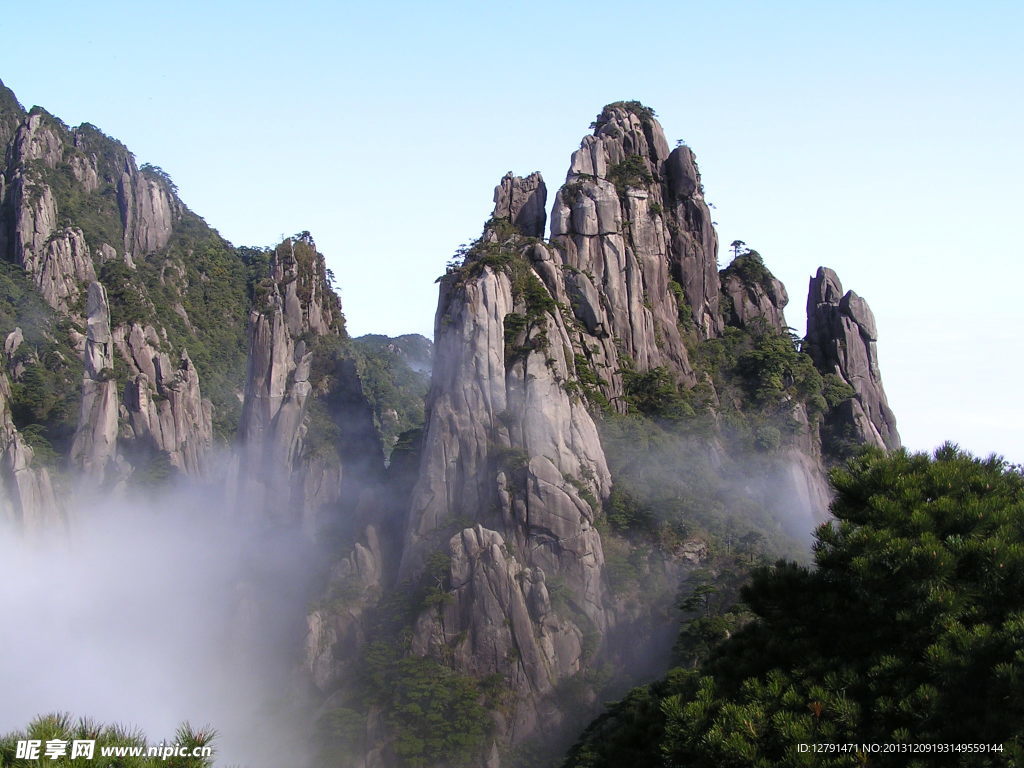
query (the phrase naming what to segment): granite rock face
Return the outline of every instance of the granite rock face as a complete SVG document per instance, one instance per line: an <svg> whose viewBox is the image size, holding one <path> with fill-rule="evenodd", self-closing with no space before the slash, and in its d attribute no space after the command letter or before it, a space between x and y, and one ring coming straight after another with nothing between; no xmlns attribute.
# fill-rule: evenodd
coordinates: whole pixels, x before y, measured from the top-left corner
<svg viewBox="0 0 1024 768"><path fill-rule="evenodd" d="M20 329L6 339L7 371L17 385L25 375L49 377L73 369L59 361L78 355L84 363L82 398L75 436L62 444L72 468L93 488L114 488L161 454L166 454L170 467L189 475L199 475L212 439L212 406L200 394L198 372L186 353L179 348L180 363L170 363L173 346L156 318L156 304L187 291L184 265L166 253L174 227L185 211L167 177L158 169L138 168L129 150L87 123L72 129L39 107L25 113L6 87L0 90L0 120L3 124L5 164L0 175L0 250L6 260L20 266L52 313L30 308L24 321L32 325L32 342L23 347ZM169 288L155 303L143 279L135 277L136 261L159 251L160 289ZM124 321L126 302L130 304L128 314L150 318L145 321ZM50 424L43 433L60 436L62 427ZM174 311L186 314L179 299Z"/></svg>
<svg viewBox="0 0 1024 768"><path fill-rule="evenodd" d="M546 195L538 174L522 179L507 174L495 189L493 215L461 265L442 278L435 327L435 358L418 474L411 495L397 579L416 583L440 557L446 560L447 601L419 613L413 632L412 653L442 658L473 678L502 675L513 695L509 710L497 724L498 741L514 743L556 732L563 719L551 706L553 690L593 662L594 654L640 670L644 654L620 627L646 620L644 611L609 594L603 545L594 523L613 484L596 424L583 399L584 379L599 389L609 410L626 410L626 372L667 371L679 387L693 387L698 380L689 356L694 344L721 337L728 325L754 339L764 335L786 337L786 289L750 251L718 273L717 243L692 151L683 146L671 151L653 114L631 102L606 107L572 159L568 178L553 200L550 243L542 242L543 220L536 206ZM816 419L803 402L790 402L777 416L800 433L778 452L770 491L807 513L807 531L823 519L830 499ZM648 562L668 583L696 565L671 556ZM554 579L561 599L555 604L546 585ZM716 439L709 451L723 450Z"/></svg>
<svg viewBox="0 0 1024 768"><path fill-rule="evenodd" d="M248 368L239 437L241 452L241 497L243 506L274 518L290 518L303 513L304 505L293 504L293 495L303 482L292 475L301 471L301 455L306 405L311 394L310 373L315 339L326 333L337 334L336 317L331 307L323 305L318 269L323 270L322 259L310 242L296 242L288 240L274 251L262 304L250 312ZM328 482L334 489L327 494L336 499L338 490L335 482ZM299 287L304 289L300 300Z"/></svg>
<svg viewBox="0 0 1024 768"><path fill-rule="evenodd" d="M607 106L598 118L593 135L585 137L580 148L573 154L566 183L556 195L551 222L553 269L564 272L565 296L588 338L578 340L586 358L604 382L606 396L619 403L622 392L616 371L631 365L642 371L665 366L682 383L694 383L693 372L678 328L681 314L690 313L702 335L713 334L719 326L716 242L697 176L692 187L670 176L670 156L678 157L678 151L670 153L661 127L649 112L626 105Z"/></svg>
<svg viewBox="0 0 1024 768"><path fill-rule="evenodd" d="M900 442L893 414L889 407L881 380L876 345L878 336L874 316L865 300L852 291L844 293L839 277L830 269L821 266L810 281L807 308L807 333L808 351L822 374L834 374L853 389L854 397L842 402L827 415L828 425L846 440L891 449L899 448Z"/></svg>
<svg viewBox="0 0 1024 768"><path fill-rule="evenodd" d="M751 328L758 323L783 333L787 327L783 311L789 300L788 294L783 284L765 268L760 256L753 251L736 257L733 262L720 273L726 322L739 328Z"/></svg>
<svg viewBox="0 0 1024 768"><path fill-rule="evenodd" d="M86 309L87 331L84 354L85 370L82 386L82 400L79 422L71 452L72 463L90 484L98 486L119 480L117 445L119 407L114 369L114 346L111 332L106 291L99 282L89 284Z"/></svg>
<svg viewBox="0 0 1024 768"><path fill-rule="evenodd" d="M540 238L544 236L547 217L546 202L546 187L540 174L536 172L525 178L516 177L509 171L496 188L494 195L494 218L509 220L524 236Z"/></svg>
<svg viewBox="0 0 1024 768"><path fill-rule="evenodd" d="M82 284L96 280L91 253L80 228L74 227L60 227L58 206L48 176L64 158L64 141L59 131L44 114L37 112L28 116L18 129L12 145L10 190L13 225L11 236L14 257L33 278L44 299L57 310L67 312L75 305L82 290Z"/></svg>
<svg viewBox="0 0 1024 768"><path fill-rule="evenodd" d="M133 156L124 147L86 125L71 130L43 110L36 108L19 124L12 137L4 186L0 193L9 210L0 240L7 253L31 275L45 300L58 312L76 314L86 285L97 279L96 264L120 257L132 268L135 260L167 247L175 223L182 209L165 178L138 169ZM111 227L102 228L94 217L90 236L79 225L61 223L79 217L83 208L99 211L98 216L117 217L117 232ZM116 199L116 205L109 201L108 190Z"/></svg>
<svg viewBox="0 0 1024 768"><path fill-rule="evenodd" d="M666 207L669 212L671 247L670 255L674 275L681 284L694 321L703 336L709 337L720 333L723 327L719 314L719 283L717 271L718 242L708 206L704 199L701 179L694 154L689 147L680 146L671 151L666 164Z"/></svg>
<svg viewBox="0 0 1024 768"><path fill-rule="evenodd" d="M129 156L126 160L118 184L118 202L124 228L124 251L136 259L166 247L172 233L172 224L175 211L175 203L166 186L158 180L140 173Z"/></svg>
<svg viewBox="0 0 1024 768"><path fill-rule="evenodd" d="M371 411L362 393L352 362L337 355L344 338L340 302L328 286L325 263L310 237L287 240L272 253L269 275L260 284L261 295L249 318L249 355L239 436L239 502L249 515L282 525L298 524L313 537L326 523L322 515L336 513L349 472L353 481L361 477L368 485L378 478L383 462L379 441L375 437ZM318 397L330 406L312 416L306 413L309 404ZM337 446L324 444L324 440L341 440ZM349 497L350 508L357 499Z"/></svg>
<svg viewBox="0 0 1024 768"><path fill-rule="evenodd" d="M11 524L19 530L31 532L43 532L64 520L64 513L47 469L36 462L32 448L28 445L13 423L9 405L11 393L9 380L5 374L0 373L0 523Z"/></svg>
<svg viewBox="0 0 1024 768"><path fill-rule="evenodd" d="M202 476L207 469L206 456L212 445L212 404L201 396L198 373L187 352L183 350L176 366L172 366L169 355L159 351L153 342L157 332L149 325L145 329L133 323L129 328L127 342L122 341L130 352L125 357L135 361L139 370L125 386L123 408L134 441L138 447L147 445L153 450L166 454L171 465L184 474L195 477Z"/></svg>
<svg viewBox="0 0 1024 768"><path fill-rule="evenodd" d="M566 315L556 302L565 296L556 254L511 222L538 220L521 214L540 191L518 197L505 194L507 189L542 189L538 177L525 180L504 178L495 193L498 204L491 222L460 268L443 277L435 328L434 366L418 479L413 489L401 561L400 578L417 579L430 555L445 552L454 599L438 612L428 610L419 616L414 630L413 653L436 655L448 647L460 670L473 675L502 674L516 693L515 709L503 728L507 737L521 739L557 725L557 714L538 718L538 709L559 681L580 671L583 634L602 635L608 623L601 542L593 523L598 503L610 492L610 477L594 420L566 383L576 377L573 341ZM572 608L552 609L544 585L546 577L556 577L572 597Z"/></svg>

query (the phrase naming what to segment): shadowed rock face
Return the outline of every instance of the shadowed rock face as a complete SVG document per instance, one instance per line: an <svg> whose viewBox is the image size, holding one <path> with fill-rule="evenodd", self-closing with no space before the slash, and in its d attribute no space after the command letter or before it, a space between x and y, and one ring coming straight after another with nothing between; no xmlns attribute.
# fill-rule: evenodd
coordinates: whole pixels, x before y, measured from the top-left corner
<svg viewBox="0 0 1024 768"><path fill-rule="evenodd" d="M534 173L525 178L516 177L509 171L495 189L494 198L495 207L493 214L494 218L505 219L512 223L524 236L540 238L544 236L547 217L546 205L547 191L540 173Z"/></svg>
<svg viewBox="0 0 1024 768"><path fill-rule="evenodd" d="M851 290L844 294L841 282L835 272L821 266L810 282L807 309L807 333L808 351L821 373L837 375L853 389L855 396L836 407L827 415L830 425L851 440L888 449L899 448L900 442L893 414L888 405L881 380L876 349L877 333L874 317L866 301Z"/></svg>
<svg viewBox="0 0 1024 768"><path fill-rule="evenodd" d="M270 265L269 287L261 305L250 312L248 368L239 437L242 453L240 461L240 504L257 518L268 517L276 521L302 519L306 507L292 496L303 483L292 475L303 468L300 460L307 402L313 390L309 380L315 340L325 334L337 335L339 326L334 307L324 304L319 272L324 270L322 259L310 242L295 243L289 240L275 250ZM340 477L336 467L324 470L331 476L324 491L327 500L336 500Z"/></svg>
<svg viewBox="0 0 1024 768"><path fill-rule="evenodd" d="M48 528L63 521L64 515L63 505L55 495L48 469L36 465L33 452L14 425L10 411L10 382L5 374L0 373L0 522L11 523L25 531L42 533Z"/></svg>
<svg viewBox="0 0 1024 768"><path fill-rule="evenodd" d="M687 305L701 335L712 335L722 326L717 310L719 290L716 256L717 244L692 157L684 147L670 153L662 129L648 111L612 104L599 115L593 135L585 137L572 157L566 183L556 195L551 218L554 269L565 272L564 290L575 315L587 333L586 356L604 382L605 394L614 402L623 395L614 372L630 364L642 371L666 366L681 383L693 384L693 373L679 330L680 309Z"/></svg>
<svg viewBox="0 0 1024 768"><path fill-rule="evenodd" d="M434 364L421 463L412 496L399 578L415 578L432 553L447 554L454 599L439 613L426 611L416 623L412 652L436 655L447 649L461 669L474 675L503 674L515 687L516 699L506 730L524 737L557 724L557 713L541 723L537 704L564 678L580 670L584 633L603 632L608 622L600 538L593 524L597 501L610 492L610 477L593 418L564 384L575 376L574 335L553 297L566 297L555 252L532 240L540 220L529 210L543 195L543 182L535 175L526 180L507 177L496 188L494 217L464 266L443 278L435 328ZM555 576L572 596L576 613L552 610L544 583Z"/></svg>
<svg viewBox="0 0 1024 768"><path fill-rule="evenodd" d="M263 281L264 294L250 313L248 365L239 435L239 505L254 519L281 525L299 525L314 538L331 518L337 518L346 482L379 483L384 460L352 362L337 355L345 338L340 303L328 285L323 257L308 238L284 241L272 254L269 276ZM337 427L336 438L343 442L334 450L312 451L312 430ZM312 417L307 414L310 403L319 396L331 405ZM344 506L350 513L357 504L351 497Z"/></svg>
<svg viewBox="0 0 1024 768"><path fill-rule="evenodd" d="M96 486L118 480L117 459L118 409L117 383L114 376L114 346L110 329L109 312L106 291L100 283L94 282L89 285L86 309L87 323L87 335L84 354L85 370L82 387L82 401L79 422L71 452L72 461L90 483Z"/></svg>
<svg viewBox="0 0 1024 768"><path fill-rule="evenodd" d="M722 292L727 304L725 308L727 323L742 328L749 328L761 323L780 332L786 331L787 326L783 311L789 300L788 294L783 284L763 266L759 255L749 253L737 257L729 266L720 273Z"/></svg>

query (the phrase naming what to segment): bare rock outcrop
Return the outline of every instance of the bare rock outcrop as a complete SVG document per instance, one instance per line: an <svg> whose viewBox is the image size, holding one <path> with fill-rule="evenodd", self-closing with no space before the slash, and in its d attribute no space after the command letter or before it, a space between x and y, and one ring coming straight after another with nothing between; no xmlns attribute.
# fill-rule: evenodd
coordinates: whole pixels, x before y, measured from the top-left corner
<svg viewBox="0 0 1024 768"><path fill-rule="evenodd" d="M136 259L163 248L171 238L176 202L163 182L139 172L135 166L134 159L130 155L124 159L124 167L118 182L117 192L124 230L124 251Z"/></svg>
<svg viewBox="0 0 1024 768"><path fill-rule="evenodd" d="M276 520L288 520L303 513L304 505L294 505L295 480L292 475L299 467L306 405L312 391L309 379L313 356L312 343L316 337L332 329L334 316L322 306L314 272L316 255L311 243L287 241L275 250L270 267L271 272L260 287L265 291L261 304L250 312L248 367L239 437L241 453L240 488L243 505ZM304 287L304 301L299 298L299 287Z"/></svg>
<svg viewBox="0 0 1024 768"><path fill-rule="evenodd" d="M827 417L828 425L840 439L857 443L865 443L888 449L899 448L900 442L893 414L889 407L881 380L876 346L877 332L874 316L865 300L852 291L844 293L839 277L830 269L821 266L810 282L807 306L807 350L822 374L834 374L852 388L854 395L833 408Z"/></svg>
<svg viewBox="0 0 1024 768"><path fill-rule="evenodd" d="M5 373L0 373L0 522L13 524L16 528L27 531L41 531L64 519L63 512L47 468L39 465L35 460L33 450L18 431L12 419L9 405L10 395L10 383Z"/></svg>
<svg viewBox="0 0 1024 768"><path fill-rule="evenodd" d="M717 272L718 241L708 206L704 198L704 190L694 154L688 146L678 146L669 155L664 172L666 185L665 206L667 211L673 274L681 285L694 322L704 337L715 336L722 328L719 309L719 280Z"/></svg>
<svg viewBox="0 0 1024 768"><path fill-rule="evenodd" d="M537 709L558 681L579 671L582 635L599 638L607 626L601 542L593 523L600 503L610 492L610 477L593 418L567 383L576 377L572 337L557 298L565 296L556 254L511 222L537 219L521 216L530 198L521 196L524 208L506 205L506 190L526 187L524 180L504 178L496 191L496 214L462 266L443 277L435 328L434 365L419 475L413 490L399 577L415 579L432 553L446 552L455 599L440 611L426 610L416 622L413 652L438 654L445 646L462 670L473 675L504 674L516 694L515 714L504 728L510 738L521 739L556 724L551 718L538 718ZM545 573L563 584L573 607L551 608L544 587Z"/></svg>
<svg viewBox="0 0 1024 768"><path fill-rule="evenodd" d="M764 265L759 254L749 251L736 257L731 264L720 273L722 292L726 300L725 313L726 322L741 328L753 327L757 323L783 333L788 328L783 311L789 300L785 287Z"/></svg>
<svg viewBox="0 0 1024 768"><path fill-rule="evenodd" d="M555 727L564 715L544 699L552 693L559 682L581 671L585 658L585 632L593 629L584 620L561 617L552 604L543 568L524 566L498 532L476 525L453 536L448 545L450 560L450 596L435 613L422 613L416 627L412 649L417 654L447 654L461 670L480 679L500 669L512 690L518 693L504 725L512 740Z"/></svg>
<svg viewBox="0 0 1024 768"><path fill-rule="evenodd" d="M47 303L61 313L80 313L79 299L88 284L97 279L98 265L119 255L133 269L135 260L166 247L182 207L165 175L157 170L139 169L131 152L90 125L70 129L43 109L35 108L20 122L11 141L7 167L0 193L8 212L0 229L0 240L6 252L30 274Z"/></svg>
<svg viewBox="0 0 1024 768"><path fill-rule="evenodd" d="M494 218L509 220L524 236L540 238L544 236L547 217L546 202L546 187L540 174L536 172L525 178L516 177L510 171L502 179L494 192Z"/></svg>
<svg viewBox="0 0 1024 768"><path fill-rule="evenodd" d="M98 281L89 284L86 312L87 318L87 333L84 356L85 369L82 388L82 401L78 426L71 450L72 463L89 482L98 485L116 477L118 423L119 408L114 368L114 348L109 319L109 308L105 289Z"/></svg>
<svg viewBox="0 0 1024 768"><path fill-rule="evenodd" d="M137 361L139 370L125 385L123 409L137 452L144 446L167 455L170 465L189 476L202 476L206 469L206 456L212 444L212 404L202 398L198 373L186 350L182 351L177 365L173 366L167 353L158 351L150 342L155 333L151 326L142 331L138 325L132 324L128 333L129 360Z"/></svg>
<svg viewBox="0 0 1024 768"><path fill-rule="evenodd" d="M96 279L91 253L80 228L60 226L58 205L50 180L58 164L64 159L65 145L62 127L42 111L35 111L19 127L12 144L10 181L13 257L30 274L43 297L52 307L62 312L69 312L78 301L83 285Z"/></svg>
<svg viewBox="0 0 1024 768"><path fill-rule="evenodd" d="M682 382L693 382L693 374L679 330L681 311L686 309L686 282L693 283L695 249L679 250L673 242L694 241L693 223L686 218L686 201L692 202L701 192L675 195L669 187L666 164L670 154L662 129L649 111L629 104L608 105L595 122L595 134L586 137L572 158L566 184L556 193L551 228L554 270L567 273L564 280L569 305L589 338L577 341L588 361L604 381L605 394L615 403L622 394L615 372L633 366L642 371L665 366ZM701 332L710 333L717 327L718 282L713 248L705 256L710 259L713 286L706 309L702 303L697 319ZM676 231L681 227L691 233L684 236Z"/></svg>
<svg viewBox="0 0 1024 768"><path fill-rule="evenodd" d="M353 363L340 354L344 334L340 303L328 284L323 257L308 234L283 242L272 255L269 274L259 285L260 296L249 318L249 355L239 436L239 501L249 513L275 524L299 523L314 538L330 517L336 517L346 482L352 491L343 503L351 510L358 504L360 479L371 486L384 464L369 408L362 394ZM315 416L308 416L307 407L316 398L324 405Z"/></svg>

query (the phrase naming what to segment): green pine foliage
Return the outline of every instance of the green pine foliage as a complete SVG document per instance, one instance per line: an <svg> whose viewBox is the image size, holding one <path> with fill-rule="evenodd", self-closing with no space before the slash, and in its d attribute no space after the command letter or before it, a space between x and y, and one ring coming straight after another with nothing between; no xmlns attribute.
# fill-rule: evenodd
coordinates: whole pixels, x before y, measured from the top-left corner
<svg viewBox="0 0 1024 768"><path fill-rule="evenodd" d="M401 434L422 427L425 419L424 404L429 387L432 352L432 343L423 336L411 334L393 338L381 335L366 335L354 339L352 347L364 392L373 410L375 424L384 446L386 457L390 455Z"/></svg>
<svg viewBox="0 0 1024 768"><path fill-rule="evenodd" d="M0 261L0 341L17 327L23 329L24 341L14 352L12 363L21 365L23 369L19 378L11 383L10 405L13 421L34 451L37 459L53 464L69 450L77 423L83 367L81 359L68 341L68 332L73 325L69 320L59 319L41 297L23 269L4 261Z"/></svg>
<svg viewBox="0 0 1024 768"><path fill-rule="evenodd" d="M748 286L759 285L767 291L770 290L773 276L764 263L763 259L758 251L746 249L734 258L732 262L719 273L723 279L734 273Z"/></svg>
<svg viewBox="0 0 1024 768"><path fill-rule="evenodd" d="M593 130L598 130L610 121L606 115L611 109L618 108L622 109L638 117L641 121L645 125L651 122L656 116L655 111L636 100L614 102L606 105L596 119L589 127Z"/></svg>
<svg viewBox="0 0 1024 768"><path fill-rule="evenodd" d="M607 172L607 177L614 185L621 198L632 187L646 187L654 181L648 169L645 159L638 155L630 155L623 160L611 166Z"/></svg>
<svg viewBox="0 0 1024 768"><path fill-rule="evenodd" d="M58 768L99 765L122 768L211 768L214 763L213 757L171 756L113 756L101 758L102 748L140 748L144 750L161 742L149 741L141 731L127 726L101 724L86 718L76 720L66 713L55 713L38 717L23 730L0 736L0 765L4 768L35 768L39 766L52 766ZM179 727L173 738L163 741L166 745L181 747L188 753L195 748L211 746L217 733L209 728L196 729L186 723ZM41 740L40 759L27 760L17 757L17 742L23 740ZM95 744L93 760L82 757L70 758L71 743L75 740L94 740ZM44 752L48 740L66 741L67 755L54 758L45 757Z"/></svg>
<svg viewBox="0 0 1024 768"><path fill-rule="evenodd" d="M384 708L386 722L393 739L391 747L402 766L421 768L442 763L453 768L472 765L489 727L487 713L482 704L478 684L473 679L457 673L430 658L412 655L394 656L387 647L377 646L369 649L366 655L368 663L367 674L378 696L377 703Z"/></svg>
<svg viewBox="0 0 1024 768"><path fill-rule="evenodd" d="M148 300L148 307L140 321L157 324L166 330L171 351L176 354L186 348L197 369L203 394L213 402L215 437L224 442L234 438L241 412L237 393L245 375L249 307L254 283L265 277L269 258L263 249L235 248L191 211L184 209L175 224L171 239L162 251L137 260L138 269L129 276ZM111 300L112 315L117 304Z"/></svg>
<svg viewBox="0 0 1024 768"><path fill-rule="evenodd" d="M800 403L811 422L818 420L831 402L839 402L853 395L852 390L830 379L827 385L796 337L762 324L753 324L746 328L726 327L722 336L692 343L691 358L698 376L698 383L689 393L690 401L695 411L706 419L711 412L717 414L725 428L721 432L732 452L755 450L772 450L789 444L805 427L797 418L793 408Z"/></svg>
<svg viewBox="0 0 1024 768"><path fill-rule="evenodd" d="M759 547L773 556L798 557L803 545L798 544L788 519L790 511L772 502L770 488L780 470L772 454L757 450L734 453L731 458L717 456L710 452L698 421L694 430L689 423L660 422L639 414L616 415L604 414L598 423L602 442L615 485L598 521L612 533L648 547L652 542L670 552L688 539L699 538L724 552L745 536L759 536Z"/></svg>
<svg viewBox="0 0 1024 768"><path fill-rule="evenodd" d="M833 473L835 522L818 529L813 569L785 561L757 570L742 597L755 619L720 645L699 669L676 669L664 681L634 692L592 725L564 764L569 768L638 764L677 766L994 766L1018 764L1024 754L1024 526L1024 475L998 458L977 459L947 444L932 457L900 451L887 455L871 449ZM995 746L994 752L816 754L798 751L797 744L829 743L980 744Z"/></svg>
<svg viewBox="0 0 1024 768"><path fill-rule="evenodd" d="M389 734L388 748L400 768L424 768L441 765L457 768L480 764L480 756L493 723L488 713L503 708L506 687L500 675L479 679L457 672L444 661L411 653L412 624L423 610L438 610L452 599L449 577L450 561L447 552L437 551L429 557L417 582L406 582L385 593L372 612L370 637L356 666L352 694L320 718L318 747L321 763L347 768L362 760L367 718L381 716Z"/></svg>

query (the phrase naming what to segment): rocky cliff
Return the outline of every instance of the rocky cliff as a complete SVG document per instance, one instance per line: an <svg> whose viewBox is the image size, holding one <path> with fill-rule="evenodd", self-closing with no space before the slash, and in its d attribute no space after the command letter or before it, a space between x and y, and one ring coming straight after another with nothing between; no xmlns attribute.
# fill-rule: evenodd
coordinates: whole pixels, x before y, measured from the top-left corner
<svg viewBox="0 0 1024 768"><path fill-rule="evenodd" d="M863 301L823 268L810 284L807 340L793 339L783 315L789 295L756 252L739 249L723 270L695 156L686 145L670 149L653 111L634 101L605 106L569 161L569 173L551 201L541 175L501 177L482 234L441 276L433 349L426 340L350 339L323 260L308 232L268 249L232 247L181 202L169 177L90 125L70 128L38 107L27 112L0 86L0 139L7 153L0 181L0 363L0 516L28 529L62 519L67 490L81 485L104 492L183 477L234 498L238 521L271 549L299 539L309 585L302 665L332 757L320 763L379 768L476 764L513 766L551 755L599 701L668 662L682 604L736 590L760 557L788 556L827 507L825 469L859 443L896 447L899 440L878 373L875 320ZM219 452L231 471L211 471Z"/></svg>
<svg viewBox="0 0 1024 768"><path fill-rule="evenodd" d="M0 94L0 129L5 145L5 164L0 180L0 247L5 263L22 271L47 309L37 306L21 285L21 275L7 273L22 300L12 294L11 319L22 335L15 341L8 331L8 372L12 380L15 418L43 448L98 488L159 481L177 473L202 477L218 425L222 439L235 430L244 358L244 317L248 313L246 252L236 252L181 203L172 182L158 167L138 166L128 149L87 123L72 129L39 107L26 112L5 87ZM53 409L44 395L50 389L65 390L73 357L84 362L79 398ZM216 406L202 391L199 379L212 376ZM74 428L67 429L70 412L75 411ZM46 518L45 509L24 512Z"/></svg>
<svg viewBox="0 0 1024 768"><path fill-rule="evenodd" d="M256 302L249 316L249 354L239 435L239 503L245 514L283 524L298 524L314 537L327 526L336 524L346 485L350 492L346 506L351 510L360 487L382 482L383 458L368 404L364 398L352 359L348 355L340 302L328 284L324 260L308 233L280 244L270 256L267 274L256 284Z"/></svg>
<svg viewBox="0 0 1024 768"><path fill-rule="evenodd" d="M109 312L106 291L100 283L93 282L89 285L86 309L87 333L84 352L85 370L82 386L81 414L71 453L72 462L87 480L98 485L117 479L117 471L114 465L117 459L118 412L117 384L114 371L114 347L110 329Z"/></svg>
<svg viewBox="0 0 1024 768"><path fill-rule="evenodd" d="M42 533L64 520L63 505L55 493L48 469L36 463L34 452L19 432L13 422L9 406L11 387L6 374L0 373L0 525L12 524L19 529Z"/></svg>
<svg viewBox="0 0 1024 768"><path fill-rule="evenodd" d="M900 440L895 424L895 418L889 407L881 381L876 344L878 337L874 316L866 301L852 291L844 292L838 276L831 269L820 267L810 281L807 305L807 341L808 351L823 374L836 376L853 390L854 396L837 405L828 415L825 427L838 450L854 445L867 444L889 449L900 447Z"/></svg>
<svg viewBox="0 0 1024 768"><path fill-rule="evenodd" d="M610 662L627 676L655 651L655 593L712 561L707 538L669 533L694 528L694 521L645 519L663 543L638 546L630 527L646 512L630 492L645 475L621 437L630 430L660 435L670 456L648 453L647 462L679 462L682 496L698 504L716 504L700 484L745 465L754 476L739 487L717 478L716 489L785 517L793 535L823 519L828 502L825 470L831 455L820 434L837 415L866 396L851 379L849 362L836 363L836 373L854 392L821 375L833 372L820 355L814 361L795 346L783 315L789 296L755 251L744 250L720 273L716 242L693 153L682 145L671 152L653 112L631 101L606 106L571 161L567 180L554 197L549 241L544 239L546 188L540 175L503 177L494 192L495 208L481 235L442 279L435 325L435 356L416 479L411 491L397 575L398 583L429 585L434 598L414 611L406 654L440 661L473 680L499 676L510 695L494 722L495 748L554 738L565 721L567 684L572 680L584 709L599 688L588 671ZM707 441L692 481L685 480L687 458L699 454L694 429ZM836 323L831 320L831 348L839 348ZM614 569L606 561L606 545L615 551ZM812 334L807 345L826 343ZM615 451L614 473L606 451Z"/></svg>
<svg viewBox="0 0 1024 768"><path fill-rule="evenodd" d="M448 647L462 670L477 676L502 673L516 690L546 695L564 678L581 670L585 635L603 632L606 622L600 538L594 526L597 503L610 492L610 478L595 424L584 404L565 384L576 377L569 318L541 275L562 284L557 259L546 245L534 240L544 219L531 211L544 196L542 180L535 176L525 179L504 178L497 190L495 216L462 265L443 278L435 331L435 356L421 464L410 507L401 571L406 577L417 572L433 551L449 555L452 602L418 617L411 651L435 654ZM559 715L538 718L537 695L518 699L506 728L527 735ZM568 605L552 609L545 580L558 579L572 599Z"/></svg>
<svg viewBox="0 0 1024 768"><path fill-rule="evenodd" d="M554 268L563 272L565 297L587 338L578 340L588 364L598 373L609 401L621 405L622 389L618 369L635 366L644 371L661 365L671 370L680 382L693 383L693 371L679 331L680 312L689 312L701 334L708 335L718 330L718 280L715 251L716 240L697 174L688 149L680 147L670 153L662 130L650 111L632 102L606 106L596 121L594 134L586 137L572 157L567 180L556 195L551 221L551 236L554 247Z"/></svg>

